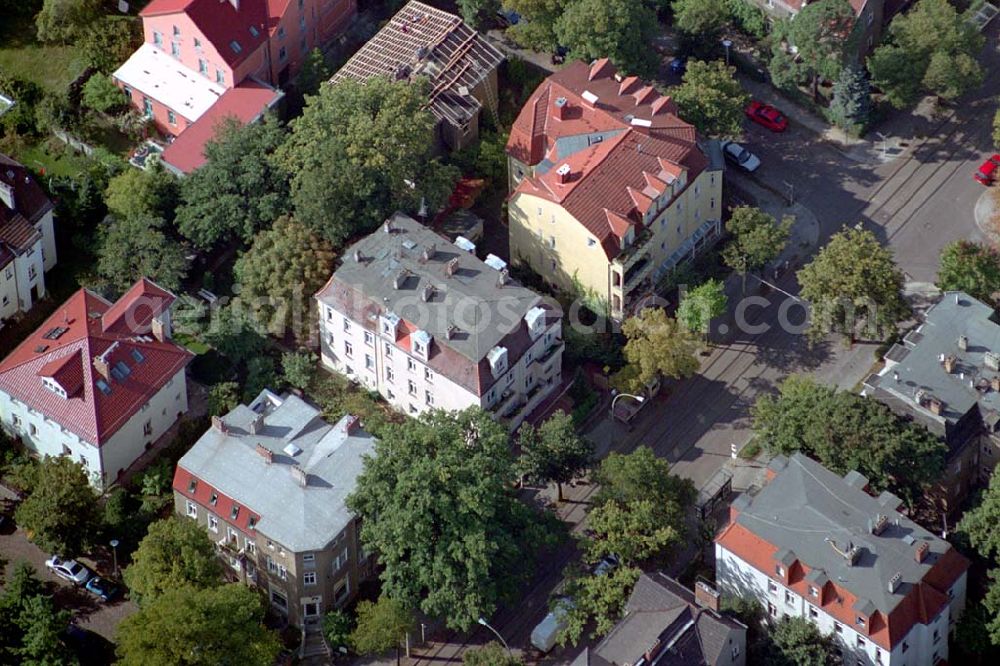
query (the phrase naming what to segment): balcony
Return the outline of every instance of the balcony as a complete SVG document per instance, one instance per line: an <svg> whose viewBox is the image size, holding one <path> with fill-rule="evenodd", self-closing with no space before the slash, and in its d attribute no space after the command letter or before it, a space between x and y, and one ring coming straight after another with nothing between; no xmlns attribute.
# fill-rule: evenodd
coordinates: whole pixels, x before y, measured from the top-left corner
<svg viewBox="0 0 1000 666"><path fill-rule="evenodd" d="M565 346L562 340L557 339L538 357L534 360L539 364L543 365Z"/></svg>
<svg viewBox="0 0 1000 666"><path fill-rule="evenodd" d="M634 264L627 272L624 279L625 285L624 290L627 294L640 286L651 273L653 268L653 263L646 255L642 260Z"/></svg>

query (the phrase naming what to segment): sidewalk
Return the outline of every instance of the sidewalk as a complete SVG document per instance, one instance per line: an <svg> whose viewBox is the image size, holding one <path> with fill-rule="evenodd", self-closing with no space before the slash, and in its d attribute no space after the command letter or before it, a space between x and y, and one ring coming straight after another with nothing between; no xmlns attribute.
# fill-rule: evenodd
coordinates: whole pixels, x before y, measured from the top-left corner
<svg viewBox="0 0 1000 666"><path fill-rule="evenodd" d="M755 98L777 107L792 120L816 133L846 157L861 164L880 165L904 156L920 141L934 134L954 113L954 108L939 108L933 97L926 97L912 110L894 110L881 122L861 138L850 137L844 132L782 94L769 84L757 81L737 71L737 77L744 89Z"/></svg>

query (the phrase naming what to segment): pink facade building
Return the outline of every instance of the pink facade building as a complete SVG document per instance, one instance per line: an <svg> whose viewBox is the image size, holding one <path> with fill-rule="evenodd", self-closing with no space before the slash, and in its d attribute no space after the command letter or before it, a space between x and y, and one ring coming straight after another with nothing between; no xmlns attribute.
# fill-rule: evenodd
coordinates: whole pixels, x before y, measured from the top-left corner
<svg viewBox="0 0 1000 666"><path fill-rule="evenodd" d="M253 122L283 97L279 88L295 75L309 52L342 31L357 12L356 0L153 0L141 11L145 43L113 74L116 81L139 111L152 118L158 130L170 139L179 139L201 124L190 140L173 142L163 154L163 161L176 172L187 173L204 163L203 148L221 119L232 116L244 123Z"/></svg>

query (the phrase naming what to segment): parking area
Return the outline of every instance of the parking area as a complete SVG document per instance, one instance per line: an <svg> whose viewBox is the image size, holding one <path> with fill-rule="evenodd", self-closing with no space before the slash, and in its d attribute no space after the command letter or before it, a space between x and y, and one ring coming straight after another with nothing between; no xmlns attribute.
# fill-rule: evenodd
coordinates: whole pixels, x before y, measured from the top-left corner
<svg viewBox="0 0 1000 666"><path fill-rule="evenodd" d="M52 574L44 565L49 555L30 542L24 532L6 523L0 530L0 554L6 561L5 579L10 576L17 562L26 560L35 568L38 576L52 593L58 607L70 611L73 615L75 624L82 628L95 633L110 641L114 638L116 629L121 620L139 609L134 602L120 598L110 603L104 603L81 587L76 587ZM92 570L97 570L96 563L87 557L78 560ZM111 572L102 570L97 573L110 575Z"/></svg>

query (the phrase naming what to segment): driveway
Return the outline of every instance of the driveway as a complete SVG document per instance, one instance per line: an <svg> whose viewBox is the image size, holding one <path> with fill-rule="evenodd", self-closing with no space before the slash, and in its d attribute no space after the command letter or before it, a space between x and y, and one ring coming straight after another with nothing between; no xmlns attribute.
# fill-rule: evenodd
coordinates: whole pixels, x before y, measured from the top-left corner
<svg viewBox="0 0 1000 666"><path fill-rule="evenodd" d="M116 629L121 620L137 611L138 607L131 601L120 599L110 603L104 603L80 587L73 586L52 574L43 564L49 555L30 542L22 530L12 531L8 528L0 531L0 553L7 561L5 580L9 578L16 563L22 560L28 561L36 570L38 576L52 594L58 607L72 612L75 623L82 628L95 632L109 641L113 641ZM80 558L81 563L87 565L91 570L95 570L95 563L87 558Z"/></svg>

